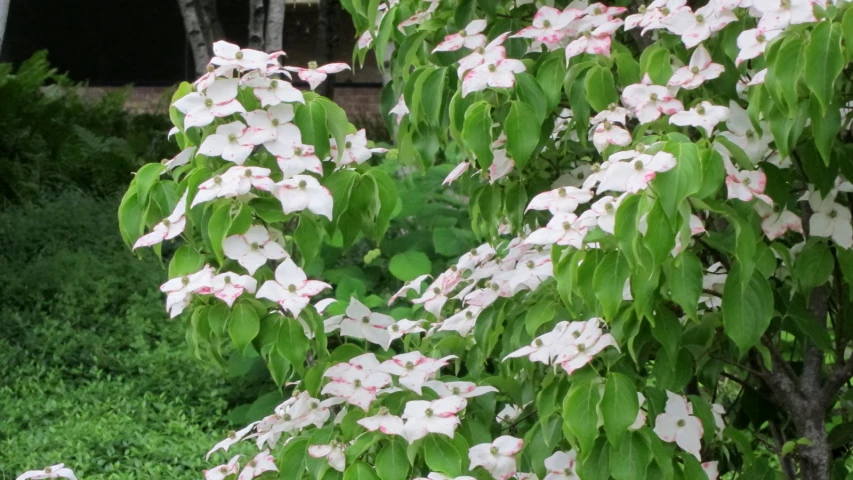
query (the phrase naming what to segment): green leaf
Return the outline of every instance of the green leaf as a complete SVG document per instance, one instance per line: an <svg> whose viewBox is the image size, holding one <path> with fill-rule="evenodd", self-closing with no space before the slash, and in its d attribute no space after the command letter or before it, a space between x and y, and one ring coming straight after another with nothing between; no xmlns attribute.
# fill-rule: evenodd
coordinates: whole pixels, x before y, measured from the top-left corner
<svg viewBox="0 0 853 480"><path fill-rule="evenodd" d="M463 126L462 135L465 145L469 151L473 153L480 168L487 168L492 162L493 156L491 145L493 140L492 137L491 128L493 121L491 117L491 106L487 103L482 101L473 104L465 111L465 120Z"/></svg>
<svg viewBox="0 0 853 480"><path fill-rule="evenodd" d="M664 211L669 218L674 221L678 208L685 198L698 192L702 187L702 167L700 161L698 149L694 143L679 143L670 141L664 151L673 155L677 161L676 166L671 170L657 174L653 180L652 185L659 196L659 200Z"/></svg>
<svg viewBox="0 0 853 480"><path fill-rule="evenodd" d="M306 468L305 459L309 458L307 451L309 440L308 438L294 438L294 440L284 445L284 451L278 456L280 461L278 462L280 478L288 480L295 479L302 479Z"/></svg>
<svg viewBox="0 0 853 480"><path fill-rule="evenodd" d="M566 74L566 70L562 52L556 52L560 55L552 55L542 63L537 71L536 76L538 82L545 96L547 103L547 111L550 112L556 108L562 97L563 80Z"/></svg>
<svg viewBox="0 0 853 480"><path fill-rule="evenodd" d="M586 480L607 480L611 479L609 466L611 453L609 444L603 437L599 437L594 446L592 452L584 452L586 458L581 459L577 465L578 478Z"/></svg>
<svg viewBox="0 0 853 480"><path fill-rule="evenodd" d="M424 459L428 467L433 471L443 473L451 477L455 477L461 475L462 471L463 456L449 439L443 435L435 434L430 434L425 437L423 444Z"/></svg>
<svg viewBox="0 0 853 480"><path fill-rule="evenodd" d="M699 298L702 292L703 268L701 261L692 252L684 251L670 263L666 273L671 297L685 312L691 318L696 321Z"/></svg>
<svg viewBox="0 0 853 480"><path fill-rule="evenodd" d="M593 280L593 286L595 291L595 295L598 299L601 305L605 319L610 320L614 318L623 299L623 290L624 284L631 274L631 269L625 256L618 251L614 251L607 254L601 262L596 267Z"/></svg>
<svg viewBox="0 0 853 480"><path fill-rule="evenodd" d="M446 82L447 72L447 68L440 68L428 74L420 76L423 80L420 91L416 88L415 94L420 96L422 104L422 116L426 118L429 124L438 127L441 125L442 106L444 98L444 91Z"/></svg>
<svg viewBox="0 0 853 480"><path fill-rule="evenodd" d="M377 244L382 240L390 225L390 221L397 205L399 195L393 180L383 171L377 167L368 171L365 175L371 178L375 181L378 195L379 205L375 220L376 228L376 239Z"/></svg>
<svg viewBox="0 0 853 480"><path fill-rule="evenodd" d="M823 112L826 112L832 102L834 94L834 82L840 74L845 64L841 48L841 34L842 28L841 24L829 22L822 22L816 25L811 33L811 37L805 51L805 66L804 79L806 84L820 103Z"/></svg>
<svg viewBox="0 0 853 480"><path fill-rule="evenodd" d="M608 109L611 104L618 103L619 97L616 91L614 78L610 69L597 65L589 69L585 78L584 84L588 102L593 109L600 111Z"/></svg>
<svg viewBox="0 0 853 480"><path fill-rule="evenodd" d="M555 316L556 312L555 304L551 302L546 302L542 301L535 304L528 311L524 321L526 332L533 337L540 326L553 320Z"/></svg>
<svg viewBox="0 0 853 480"><path fill-rule="evenodd" d="M774 302L772 290L765 279L759 274L754 274L746 285L742 285L741 275L737 271L740 267L737 263L729 273L725 285L722 303L723 323L725 332L738 346L742 354L759 342L761 336L769 325L773 312Z"/></svg>
<svg viewBox="0 0 853 480"><path fill-rule="evenodd" d="M643 74L648 74L653 83L657 85L666 85L673 73L671 65L670 52L665 48L660 45L654 45L643 50L640 59L640 67Z"/></svg>
<svg viewBox="0 0 853 480"><path fill-rule="evenodd" d="M528 73L523 72L516 75L516 91L519 101L529 105L535 113L540 125L542 124L550 111L547 105L547 101L544 93L534 77Z"/></svg>
<svg viewBox="0 0 853 480"><path fill-rule="evenodd" d="M572 434L576 438L582 452L587 452L591 451L598 435L598 405L600 400L599 383L590 381L573 385L563 403L563 417L566 427Z"/></svg>
<svg viewBox="0 0 853 480"><path fill-rule="evenodd" d="M136 188L138 196L139 205L147 205L148 201L148 196L152 188L159 178L161 174L165 169L165 165L157 163L150 163L145 165L136 172L135 178Z"/></svg>
<svg viewBox="0 0 853 480"><path fill-rule="evenodd" d="M504 130L506 134L506 148L510 158L515 162L515 166L519 171L524 168L539 142L541 122L537 121L536 113L530 105L519 101L512 101L509 112L504 122Z"/></svg>
<svg viewBox="0 0 853 480"><path fill-rule="evenodd" d="M813 136L815 144L826 166L830 166L832 148L833 144L841 129L841 109L836 107L830 108L824 114L821 110L819 102L813 97L809 104L809 111Z"/></svg>
<svg viewBox="0 0 853 480"><path fill-rule="evenodd" d="M797 88L799 80L803 73L804 55L803 57L804 42L798 37L791 36L785 39L777 51L773 64L768 70L769 82L765 80L765 84L768 89L773 88L779 91L787 104L789 115L793 115L799 105ZM769 75L771 70L773 74Z"/></svg>
<svg viewBox="0 0 853 480"><path fill-rule="evenodd" d="M601 402L601 411L604 423L604 428L608 439L613 446L618 446L629 426L633 424L636 419L639 409L637 390L630 378L620 373L610 372L606 378L604 393Z"/></svg>
<svg viewBox="0 0 853 480"><path fill-rule="evenodd" d="M827 282L832 274L834 266L834 260L831 252L827 244L822 241L818 240L808 242L801 252L796 258L794 266L793 277L799 288L804 293L808 293L808 291Z"/></svg>
<svg viewBox="0 0 853 480"><path fill-rule="evenodd" d="M299 223L293 234L294 241L299 249L303 262L307 263L313 260L317 255L322 244L322 231L320 227L317 223L313 214L303 213L299 215Z"/></svg>
<svg viewBox="0 0 853 480"><path fill-rule="evenodd" d="M335 140L337 146L345 145L346 140L346 136L349 132L350 124L344 110L332 101L323 97L317 96L315 101L321 103L326 113L326 129ZM338 161L343 153L344 148L338 148ZM306 93L306 101L309 99Z"/></svg>
<svg viewBox="0 0 853 480"><path fill-rule="evenodd" d="M268 318L264 321L279 321L279 326L276 344L276 351L290 362L298 373L304 374L304 365L309 347L309 341L304 332L303 328L297 320L277 315L273 318Z"/></svg>
<svg viewBox="0 0 853 480"><path fill-rule="evenodd" d="M676 218L669 218L664 211L661 201L656 201L647 217L647 223L650 227L647 231L643 238L643 244L650 253L655 266L660 266L669 258L671 252L675 246L676 232L673 224Z"/></svg>
<svg viewBox="0 0 853 480"><path fill-rule="evenodd" d="M379 480L372 467L363 462L357 462L346 469L342 479L346 480Z"/></svg>
<svg viewBox="0 0 853 480"><path fill-rule="evenodd" d="M189 245L183 245L176 251L171 260L169 266L169 278L177 278L197 272L204 266L205 261L205 257Z"/></svg>
<svg viewBox="0 0 853 480"><path fill-rule="evenodd" d="M653 458L652 453L640 434L633 432L623 437L619 445L610 457L610 473L613 478L617 480L634 480L644 478L646 470Z"/></svg>
<svg viewBox="0 0 853 480"><path fill-rule="evenodd" d="M662 346L666 354L671 365L677 364L677 358L679 353L682 333L682 326L674 314L667 309L663 308L658 310L654 325L652 327L652 335Z"/></svg>
<svg viewBox="0 0 853 480"><path fill-rule="evenodd" d="M256 311L251 306L241 301L234 306L227 324L229 335L236 346L241 350L247 346L258 334L260 330L260 320Z"/></svg>
<svg viewBox="0 0 853 480"><path fill-rule="evenodd" d="M402 442L398 440L392 440L377 454L375 466L376 472L381 480L406 480L410 467L406 451L406 448Z"/></svg>
<svg viewBox="0 0 853 480"><path fill-rule="evenodd" d="M326 124L327 120L326 115L326 111L321 102L315 101L309 101L295 110L294 122L301 132L302 142L305 144L314 146L316 156L321 159L328 157L330 150L329 133Z"/></svg>
<svg viewBox="0 0 853 480"><path fill-rule="evenodd" d="M422 252L410 250L393 256L390 261L389 268L392 274L397 278L403 281L410 281L422 275L431 273L432 266L428 257Z"/></svg>
<svg viewBox="0 0 853 480"><path fill-rule="evenodd" d="M138 200L136 184L132 184L122 199L118 211L119 228L126 245L131 246L142 235L143 229L143 213L144 209Z"/></svg>

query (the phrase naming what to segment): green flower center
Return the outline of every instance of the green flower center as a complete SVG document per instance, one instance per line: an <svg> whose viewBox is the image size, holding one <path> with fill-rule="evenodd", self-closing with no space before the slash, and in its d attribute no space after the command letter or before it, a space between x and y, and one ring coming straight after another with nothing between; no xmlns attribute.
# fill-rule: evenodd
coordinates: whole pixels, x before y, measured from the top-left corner
<svg viewBox="0 0 853 480"><path fill-rule="evenodd" d="M303 180L301 180L298 185L300 189L304 189L303 190L307 187L307 182Z"/></svg>
<svg viewBox="0 0 853 480"><path fill-rule="evenodd" d="M700 71L699 67L698 67L695 66L690 68L691 73L692 73L695 75L699 73Z"/></svg>
<svg viewBox="0 0 853 480"><path fill-rule="evenodd" d="M682 419L681 419L677 421L677 426L680 427L684 427L686 425L686 421Z"/></svg>
<svg viewBox="0 0 853 480"><path fill-rule="evenodd" d="M490 449L490 453L493 455L497 455L498 453L498 448L494 446L493 445Z"/></svg>
<svg viewBox="0 0 853 480"><path fill-rule="evenodd" d="M207 107L212 107L213 105L213 100L209 98L207 98L206 100L205 98L204 105Z"/></svg>
<svg viewBox="0 0 853 480"><path fill-rule="evenodd" d="M414 365L412 362L408 362L405 364L405 368L408 370L412 370L414 369Z"/></svg>
<svg viewBox="0 0 853 480"><path fill-rule="evenodd" d="M830 218L835 219L838 215L837 211L836 210L832 210L828 215Z"/></svg>
<svg viewBox="0 0 853 480"><path fill-rule="evenodd" d="M362 323L365 324L369 324L370 322L370 321L369 317L365 317L362 319Z"/></svg>
<svg viewBox="0 0 853 480"><path fill-rule="evenodd" d="M290 284L287 289L290 293L295 293L297 289L295 285L291 284Z"/></svg>
<svg viewBox="0 0 853 480"><path fill-rule="evenodd" d="M251 250L256 251L260 249L260 245L256 242L253 242L250 246Z"/></svg>
<svg viewBox="0 0 853 480"><path fill-rule="evenodd" d="M570 230L571 228L571 224L568 222L563 222L562 225L563 229L566 231Z"/></svg>
<svg viewBox="0 0 853 480"><path fill-rule="evenodd" d="M434 414L433 410L431 408L427 408L424 413L426 417L432 417Z"/></svg>
<svg viewBox="0 0 853 480"><path fill-rule="evenodd" d="M545 20L544 22L543 20L543 28L550 28L552 25L550 21L549 20Z"/></svg>
<svg viewBox="0 0 853 480"><path fill-rule="evenodd" d="M604 205L605 212L609 214L613 212L614 208L613 204L609 202Z"/></svg>
<svg viewBox="0 0 853 480"><path fill-rule="evenodd" d="M641 171L644 169L644 165L642 161L638 160L634 162L633 167L634 165L635 170L640 171Z"/></svg>
<svg viewBox="0 0 853 480"><path fill-rule="evenodd" d="M235 58L239 60L243 58L243 52L239 51L235 54Z"/></svg>

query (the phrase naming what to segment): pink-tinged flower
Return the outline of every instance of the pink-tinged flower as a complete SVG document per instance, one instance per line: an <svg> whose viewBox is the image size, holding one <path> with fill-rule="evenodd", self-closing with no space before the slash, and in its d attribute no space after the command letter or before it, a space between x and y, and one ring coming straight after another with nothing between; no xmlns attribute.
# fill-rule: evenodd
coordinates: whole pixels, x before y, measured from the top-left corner
<svg viewBox="0 0 853 480"><path fill-rule="evenodd" d="M321 161L315 154L314 146L308 145L294 146L292 156L277 156L276 161L283 174L283 178L290 178L308 171L320 175L324 172Z"/></svg>
<svg viewBox="0 0 853 480"><path fill-rule="evenodd" d="M456 358L456 355L452 355L437 359L426 357L418 351L411 352L397 355L381 364L376 371L384 372L398 377L398 381L401 386L420 394L422 393L422 386L426 381L434 376L437 371L448 364L450 359Z"/></svg>
<svg viewBox="0 0 853 480"><path fill-rule="evenodd" d="M615 7L607 6L601 3L592 3L583 10L584 15L573 22L567 29L574 32L586 30L591 26L593 28L598 27L612 21L616 15L619 15L628 10L624 7Z"/></svg>
<svg viewBox="0 0 853 480"><path fill-rule="evenodd" d="M459 60L459 65L457 69L458 78L464 78L467 72L486 63L493 63L501 59L506 58L506 52L505 48L502 44L509 35L509 31L498 36L483 48L478 48L468 55Z"/></svg>
<svg viewBox="0 0 853 480"><path fill-rule="evenodd" d="M506 282L508 289L514 293L524 289L535 290L541 283L549 278L553 277L553 266L551 262L550 254L541 254L539 255L528 255L516 264L514 269L503 272L495 276L495 281L502 282Z"/></svg>
<svg viewBox="0 0 853 480"><path fill-rule="evenodd" d="M483 63L465 74L462 81L462 94L463 98L470 93L483 90L488 87L493 88L510 88L515 85L515 74L523 72L527 69L520 60L506 58L506 54L504 48L495 48L488 56L484 56Z"/></svg>
<svg viewBox="0 0 853 480"><path fill-rule="evenodd" d="M252 87L254 95L261 103L262 107L279 105L283 102L288 103L305 103L304 97L302 92L296 88L288 81L284 79L272 78L261 75L245 75L242 80L243 84Z"/></svg>
<svg viewBox="0 0 853 480"><path fill-rule="evenodd" d="M308 448L309 455L314 458L325 458L331 467L340 472L345 471L346 457L344 451L346 445L333 440L330 444L320 445L310 445Z"/></svg>
<svg viewBox="0 0 853 480"><path fill-rule="evenodd" d="M438 331L454 331L458 333L463 337L468 335L473 329L476 324L476 320L484 308L470 304L469 306L449 317L440 323L438 327Z"/></svg>
<svg viewBox="0 0 853 480"><path fill-rule="evenodd" d="M188 164L192 159L196 151L196 147L191 146L181 151L179 154L169 159L162 162L165 166L167 171Z"/></svg>
<svg viewBox="0 0 853 480"><path fill-rule="evenodd" d="M853 223L851 223L851 213L849 209L835 201L835 194L833 193L824 198L819 191L814 191L808 197L809 204L814 212L810 218L809 227L809 232L811 236L831 238L836 244L846 249L853 247Z"/></svg>
<svg viewBox="0 0 853 480"><path fill-rule="evenodd" d="M627 193L618 197L608 196L604 196L590 206L590 210L594 213L598 227L607 233L614 234L615 228L616 213L621 202L627 195Z"/></svg>
<svg viewBox="0 0 853 480"><path fill-rule="evenodd" d="M461 422L456 415L466 407L467 402L463 397L451 396L433 401L410 401L406 403L402 417L406 421L403 431L403 435L410 444L419 439L424 437L429 433L441 434L453 438L455 429Z"/></svg>
<svg viewBox="0 0 853 480"><path fill-rule="evenodd" d="M252 70L265 69L267 66L269 55L261 51L250 49L242 49L237 45L222 41L218 41L213 44L213 52L215 56L210 61L211 65L224 66L241 70Z"/></svg>
<svg viewBox="0 0 853 480"><path fill-rule="evenodd" d="M489 386L478 386L472 382L461 381L443 382L435 380L424 382L424 385L437 393L441 399L453 396L458 396L464 398L471 398L498 391L495 387Z"/></svg>
<svg viewBox="0 0 853 480"><path fill-rule="evenodd" d="M692 408L684 397L667 391L668 399L665 406L665 411L656 417L654 431L664 442L674 442L681 448L700 460L701 440L703 433L703 427L701 421L696 417L692 415Z"/></svg>
<svg viewBox="0 0 853 480"><path fill-rule="evenodd" d="M420 477L413 480L477 480L473 477L469 476L460 476L452 478L444 474L435 472L431 472L426 478Z"/></svg>
<svg viewBox="0 0 853 480"><path fill-rule="evenodd" d="M253 422L242 429L238 431L234 431L230 432L225 439L215 445L205 456L205 460L208 460L211 454L221 449L222 450L227 452L230 447L243 439L252 429L259 422ZM230 464L234 462L234 458L228 463ZM236 468L234 472L236 475Z"/></svg>
<svg viewBox="0 0 853 480"><path fill-rule="evenodd" d="M597 192L611 191L635 193L645 189L658 173L667 171L675 167L676 161L674 156L666 152L659 152L653 155L643 153L638 154L628 161L616 161L607 168L599 185ZM617 154L611 155L611 160L616 160Z"/></svg>
<svg viewBox="0 0 853 480"><path fill-rule="evenodd" d="M534 473L532 473L516 472L515 477L516 480L539 480L537 475Z"/></svg>
<svg viewBox="0 0 853 480"><path fill-rule="evenodd" d="M377 415L360 419L356 422L370 432L378 430L387 435L394 435L403 436L404 428L404 422L400 417L390 414L386 408L382 407Z"/></svg>
<svg viewBox="0 0 853 480"><path fill-rule="evenodd" d="M730 118L730 112L727 107L714 105L707 101L702 101L697 105L686 111L677 112L670 117L670 124L681 126L691 126L702 129L707 136L711 136L716 125Z"/></svg>
<svg viewBox="0 0 853 480"><path fill-rule="evenodd" d="M493 183L509 174L514 168L514 162L508 155L506 150L502 148L498 149L493 149L493 155L494 153L492 164L488 167L490 183Z"/></svg>
<svg viewBox="0 0 853 480"><path fill-rule="evenodd" d="M427 279L432 276L428 274L424 274L414 279L407 283L394 294L388 301L388 305L391 305L395 300L401 296L405 295L409 291L413 291L417 293L420 293L422 283Z"/></svg>
<svg viewBox="0 0 853 480"><path fill-rule="evenodd" d="M250 293L254 293L257 287L257 280L248 275L239 275L232 272L226 272L213 277L212 282L212 289L211 293L217 298L224 301L230 308L238 297L242 295L245 290Z"/></svg>
<svg viewBox="0 0 853 480"><path fill-rule="evenodd" d="M766 183L766 176L762 170L744 171L738 170L727 158L724 162L727 172L726 183L728 194L728 199L738 199L745 202L751 201L754 197L772 206L773 202L771 198L764 194Z"/></svg>
<svg viewBox="0 0 853 480"><path fill-rule="evenodd" d="M689 50L709 38L711 34L722 29L731 22L737 21L737 17L734 13L715 2L710 3L694 12L687 6L678 8L663 20L663 24L670 32L681 36L682 42Z"/></svg>
<svg viewBox="0 0 853 480"><path fill-rule="evenodd" d="M416 13L411 17L398 24L398 30L403 33L405 33L405 27L419 24L430 18L432 14L438 7L440 3L440 0L429 0L429 6L425 11Z"/></svg>
<svg viewBox="0 0 853 480"><path fill-rule="evenodd" d="M224 117L241 112L245 112L245 108L236 98L238 91L239 79L218 79L207 87L203 93L193 92L177 100L173 105L176 109L186 114L184 121L184 128L207 126L213 122L215 118Z"/></svg>
<svg viewBox="0 0 853 480"><path fill-rule="evenodd" d="M451 171L443 181L441 185L446 185L451 183L460 177L463 173L467 171L470 166L470 163L466 161L459 164Z"/></svg>
<svg viewBox="0 0 853 480"><path fill-rule="evenodd" d="M711 410L717 432L718 437L722 440L722 432L725 428L725 422L723 417L726 413L725 408L721 404L717 403L713 403L711 406Z"/></svg>
<svg viewBox="0 0 853 480"><path fill-rule="evenodd" d="M389 334L390 340L392 341L402 337L402 336L414 333L421 333L426 331L421 325L425 320L410 320L404 319L394 323L386 328Z"/></svg>
<svg viewBox="0 0 853 480"><path fill-rule="evenodd" d="M784 29L790 25L815 22L817 21L813 9L814 2L809 0L794 1L782 0L764 0L753 3L752 7L762 13L757 28L765 30L780 30Z"/></svg>
<svg viewBox="0 0 853 480"><path fill-rule="evenodd" d="M457 33L445 36L447 37L433 49L433 53L455 51L463 48L474 49L484 47L487 42L486 36L482 34L487 25L486 20L481 19L477 19L472 21L462 30Z"/></svg>
<svg viewBox="0 0 853 480"><path fill-rule="evenodd" d="M488 243L484 243L460 256L456 264L457 268L463 270L472 270L493 258L496 254L496 251L494 247Z"/></svg>
<svg viewBox="0 0 853 480"><path fill-rule="evenodd" d="M715 292L719 295L707 294L701 295L699 299L700 303L704 303L709 309L721 307L721 294L727 278L727 273L721 263L718 262L708 267L707 272L703 277L703 291Z"/></svg>
<svg viewBox="0 0 853 480"><path fill-rule="evenodd" d="M577 467L576 462L577 453L571 449L569 452L558 451L549 457L545 459L544 464L548 473L543 480L580 480L576 472Z"/></svg>
<svg viewBox="0 0 853 480"><path fill-rule="evenodd" d="M707 475L709 480L718 480L718 461L712 461L710 462L706 462L701 464L703 470Z"/></svg>
<svg viewBox="0 0 853 480"><path fill-rule="evenodd" d="M176 237L184 231L186 224L185 210L186 210L187 191L186 190L178 201L172 213L165 219L153 227L151 232L139 238L135 243L132 249L151 246Z"/></svg>
<svg viewBox="0 0 853 480"><path fill-rule="evenodd" d="M556 357L562 350L565 341L565 337L571 335L575 332L581 332L586 325L586 322L571 322L562 321L557 323L552 331L538 337L529 345L521 348L507 355L503 360L504 361L509 358L518 358L527 356L530 361L543 363L550 366L552 358Z"/></svg>
<svg viewBox="0 0 853 480"><path fill-rule="evenodd" d="M740 33L737 39L737 44L739 51L735 61L736 65L740 65L743 61L755 58L763 54L770 41L783 32L779 29L769 30L757 29L745 30Z"/></svg>
<svg viewBox="0 0 853 480"><path fill-rule="evenodd" d="M538 194L529 203L526 210L547 210L553 214L564 213L571 213L575 211L579 205L589 202L593 196L592 192L588 190L571 187L561 187L556 189Z"/></svg>
<svg viewBox="0 0 853 480"><path fill-rule="evenodd" d="M340 335L363 339L380 346L386 350L390 347L391 340L390 335L387 328L396 322L388 315L372 312L363 304L354 297L352 297L344 315L334 316L324 321L325 331L327 333L340 329Z"/></svg>
<svg viewBox="0 0 853 480"><path fill-rule="evenodd" d="M649 30L651 30L663 28L663 20L674 11L686 5L686 0L655 0L647 6L640 5L637 14L626 16L624 29L627 31L638 27L642 28L641 34L645 34Z"/></svg>
<svg viewBox="0 0 853 480"><path fill-rule="evenodd" d="M329 284L314 280L308 280L303 270L298 267L290 258L286 258L277 268L275 272L275 280L266 281L257 292L256 297L268 299L281 305L284 310L290 312L294 317L298 317L301 312L308 304L312 296L316 295L326 288L332 288Z"/></svg>
<svg viewBox="0 0 853 480"><path fill-rule="evenodd" d="M240 473L238 480L250 480L261 475L265 472L278 470L273 457L267 449L257 454L244 468Z"/></svg>
<svg viewBox="0 0 853 480"><path fill-rule="evenodd" d="M783 208L775 207L769 205L762 202L756 202L753 206L762 219L761 225L764 233L769 240L774 240L789 231L793 231L803 234L802 219L795 213Z"/></svg>
<svg viewBox="0 0 853 480"><path fill-rule="evenodd" d="M261 225L253 225L246 233L225 238L222 245L225 256L236 261L248 271L250 275L254 275L258 268L263 265L269 260L280 260L286 257L287 253L281 245L271 239L267 229Z"/></svg>
<svg viewBox="0 0 853 480"><path fill-rule="evenodd" d="M238 460L241 455L238 454L232 457L230 461L226 464L221 465L209 470L204 470L203 473L205 477L205 480L222 480L231 475L236 475L239 468Z"/></svg>
<svg viewBox="0 0 853 480"><path fill-rule="evenodd" d="M622 97L623 103L634 110L635 116L643 123L649 123L657 119L663 114L670 115L683 110L683 104L677 99L672 91L666 87L656 85L634 84L627 87L623 90Z"/></svg>
<svg viewBox="0 0 853 480"><path fill-rule="evenodd" d="M576 248L581 249L583 245L583 241L590 229L595 226L595 221L590 222L585 219L580 219L577 215L570 213L561 213L554 215L544 228L541 228L531 233L523 242L527 244L538 245L550 245L555 244L564 246L570 245Z"/></svg>
<svg viewBox="0 0 853 480"><path fill-rule="evenodd" d="M591 137L594 145L600 153L609 145L626 146L630 145L633 140L631 134L623 127L605 120L594 127Z"/></svg>
<svg viewBox="0 0 853 480"><path fill-rule="evenodd" d="M253 186L257 189L267 191L273 188L274 182L268 177L271 173L269 169L258 167L252 167L234 166L221 175L216 175L200 184L192 203L191 208L199 204L218 198L231 198L247 194Z"/></svg>
<svg viewBox="0 0 853 480"><path fill-rule="evenodd" d="M346 136L344 148L339 163L340 166L354 164L359 165L370 159L373 153L384 153L388 150L384 148L368 148L365 128L357 132ZM335 139L330 139L330 156L337 161L338 155L338 148Z"/></svg>
<svg viewBox="0 0 853 480"><path fill-rule="evenodd" d="M634 423L630 426L628 428L629 431L635 431L645 426L647 418L646 412L642 408L642 407L646 400L644 395L638 391L637 395L640 408L635 419Z"/></svg>
<svg viewBox="0 0 853 480"><path fill-rule="evenodd" d="M255 146L254 139L244 135L247 131L246 125L238 121L227 124L218 126L215 133L207 136L199 147L198 153L204 155L211 157L219 156L224 160L236 163L241 166L252 152ZM257 139L259 144L272 139L275 135L274 131L270 130L263 133L267 134Z"/></svg>
<svg viewBox="0 0 853 480"><path fill-rule="evenodd" d="M411 300L416 304L423 304L426 311L433 314L436 317L440 317L441 310L448 299L447 294L450 293L455 285L448 285L443 281L438 281L444 279L439 278L428 287L419 298Z"/></svg>
<svg viewBox="0 0 853 480"><path fill-rule="evenodd" d="M281 202L283 211L287 214L307 209L315 214L324 216L331 220L333 209L333 198L328 189L320 185L316 178L306 175L295 175L276 184L272 194Z"/></svg>
<svg viewBox="0 0 853 480"><path fill-rule="evenodd" d="M318 314L322 315L326 308L328 308L332 304L337 302L337 299L333 298L328 298L318 301L314 306L314 307Z"/></svg>
<svg viewBox="0 0 853 480"><path fill-rule="evenodd" d="M533 18L532 26L523 29L510 37L515 38L532 38L546 45L550 51L566 36L565 28L573 21L580 17L583 13L581 10L570 8L561 11L555 8L547 6L542 6Z"/></svg>
<svg viewBox="0 0 853 480"><path fill-rule="evenodd" d="M516 473L517 469L515 455L522 449L524 442L520 439L505 435L497 438L491 443L481 444L471 447L469 451L470 469L472 470L478 466L482 467L490 473L495 480L508 480Z"/></svg>
<svg viewBox="0 0 853 480"><path fill-rule="evenodd" d="M694 51L688 65L677 70L669 80L668 85L688 89L696 89L706 81L717 78L723 73L725 69L721 64L713 63L713 60L704 45L700 44Z"/></svg>
<svg viewBox="0 0 853 480"><path fill-rule="evenodd" d="M369 352L364 354L354 357L347 362L334 365L326 369L324 375L334 381L346 381L349 373L354 369L360 370L371 373L381 365L373 352Z"/></svg>
<svg viewBox="0 0 853 480"><path fill-rule="evenodd" d="M739 147L745 152L752 162L756 163L764 159L767 154L770 150L770 143L773 137L769 135L760 135L755 130L745 110L736 101L730 101L729 107L730 113L730 117L726 122L727 132L722 132L717 135L724 137ZM762 121L760 127L766 132L769 127Z"/></svg>
<svg viewBox="0 0 853 480"><path fill-rule="evenodd" d="M27 471L16 478L16 480L36 480L54 478L64 478L72 480L77 480L76 477L71 469L64 466L65 465L61 463L51 466L45 467L44 469L40 470Z"/></svg>
<svg viewBox="0 0 853 480"><path fill-rule="evenodd" d="M184 309L188 306L194 294L210 294L212 289L213 269L207 264L202 270L186 276L171 279L159 287L162 292L167 293L166 308L170 315L171 319L182 313Z"/></svg>
<svg viewBox="0 0 853 480"><path fill-rule="evenodd" d="M327 372L323 375L332 378L331 382L324 386L321 393L330 395L343 400L368 412L371 405L376 398L380 389L391 383L392 379L388 374L370 369L365 369L355 365L344 363L335 366L331 373Z"/></svg>
<svg viewBox="0 0 853 480"><path fill-rule="evenodd" d="M399 98L398 102L388 113L396 117L396 124L400 125L404 116L409 114L409 110L405 102L404 96L402 94Z"/></svg>
<svg viewBox="0 0 853 480"><path fill-rule="evenodd" d="M620 19L610 20L600 25L594 26L588 23L588 29L580 32L580 36L567 45L565 51L567 64L574 57L583 53L594 55L603 55L609 57L611 48L612 36L616 31L624 22Z"/></svg>
<svg viewBox="0 0 853 480"><path fill-rule="evenodd" d="M627 117L632 113L627 109L612 103L607 109L603 110L594 116L590 121L591 124L596 125L606 121L613 123L617 123L625 125Z"/></svg>
<svg viewBox="0 0 853 480"><path fill-rule="evenodd" d="M573 330L569 336L564 336L562 341L566 343L565 347L557 355L554 359L569 375L592 361L594 357L605 348L609 346L619 349L612 335L603 333L600 325L604 322L598 318L588 320L582 330Z"/></svg>
<svg viewBox="0 0 853 480"><path fill-rule="evenodd" d="M346 63L333 63L317 67L316 62L309 62L308 68L284 66L284 69L293 72L297 73L298 77L304 81L308 82L309 86L312 91L324 81L325 81L328 75L337 73L351 69Z"/></svg>
<svg viewBox="0 0 853 480"><path fill-rule="evenodd" d="M762 84L764 83L768 71L767 67L754 74L752 78L746 84L747 87Z"/></svg>

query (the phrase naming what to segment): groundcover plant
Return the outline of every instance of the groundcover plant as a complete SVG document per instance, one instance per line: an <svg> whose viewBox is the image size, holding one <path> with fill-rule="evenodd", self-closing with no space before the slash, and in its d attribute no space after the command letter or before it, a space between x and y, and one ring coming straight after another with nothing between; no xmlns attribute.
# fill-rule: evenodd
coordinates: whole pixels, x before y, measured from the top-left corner
<svg viewBox="0 0 853 480"><path fill-rule="evenodd" d="M207 478L360 479L566 479L847 478L853 433L851 393L853 323L851 195L850 97L853 93L848 61L853 55L853 7L824 0L713 0L706 4L658 0L649 5L485 0L341 0L361 34L354 60L390 58L382 108L395 139L395 150L376 149L333 102L312 92L299 92L289 82L291 71L314 87L345 64L283 69L278 57L219 42L208 74L177 91L171 112L180 155L139 170L118 211L127 244L159 250L162 241L178 241L163 288L169 313L184 320L189 345L203 357L218 359L224 346L257 350L290 397L265 418L229 435L212 449ZM432 263L420 243L386 261L382 251L401 219L426 223L434 210L407 208L406 181L447 164L443 194L470 217L461 232L480 244L452 261ZM354 288L350 278L323 267L321 251L372 250L351 262L378 263L391 272L377 292ZM226 454L236 442L252 442L261 452L254 458ZM48 478L66 470L53 468L24 478Z"/></svg>

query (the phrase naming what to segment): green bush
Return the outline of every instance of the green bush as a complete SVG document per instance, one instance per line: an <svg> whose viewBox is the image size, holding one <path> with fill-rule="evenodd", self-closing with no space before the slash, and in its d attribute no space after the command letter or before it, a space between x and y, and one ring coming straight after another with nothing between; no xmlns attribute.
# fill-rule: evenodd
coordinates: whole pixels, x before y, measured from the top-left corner
<svg viewBox="0 0 853 480"><path fill-rule="evenodd" d="M182 324L167 320L158 286L162 282L163 268L155 262L139 262L123 245L114 215L117 199L97 199L69 191L53 199L0 211L0 323L0 480L12 479L25 470L60 462L73 465L81 479L161 478L198 478L202 469L210 467L202 455L230 429L243 426L245 420L270 410L248 406L262 393L272 390L265 369L255 361L233 359L229 373L214 370L193 358L184 341Z"/></svg>
<svg viewBox="0 0 853 480"><path fill-rule="evenodd" d="M146 162L171 156L176 148L168 142L164 132L169 129L164 115L132 115L125 111L126 91L110 94L95 102L89 102L79 96L77 86L66 77L58 74L49 65L46 52L39 52L13 72L12 64L0 64L0 147L0 202L19 202L33 200L46 193L74 189L100 196L114 194L130 181L132 173Z"/></svg>

